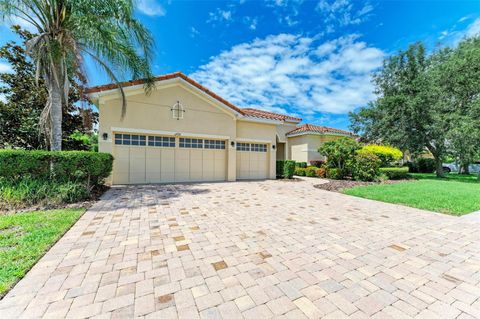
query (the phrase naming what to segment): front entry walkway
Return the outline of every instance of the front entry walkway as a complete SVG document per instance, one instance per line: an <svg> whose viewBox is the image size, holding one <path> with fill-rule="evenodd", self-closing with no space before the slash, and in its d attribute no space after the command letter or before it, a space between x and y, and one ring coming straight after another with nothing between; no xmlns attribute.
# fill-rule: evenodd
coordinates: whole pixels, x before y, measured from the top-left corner
<svg viewBox="0 0 480 319"><path fill-rule="evenodd" d="M81 218L74 226L0 302L0 318L87 318L129 318L134 317L159 318L336 318L409 318L480 318L480 214L472 214L459 218L327 192L311 187L318 179L299 182L272 181L176 185L136 186L112 189Z"/></svg>

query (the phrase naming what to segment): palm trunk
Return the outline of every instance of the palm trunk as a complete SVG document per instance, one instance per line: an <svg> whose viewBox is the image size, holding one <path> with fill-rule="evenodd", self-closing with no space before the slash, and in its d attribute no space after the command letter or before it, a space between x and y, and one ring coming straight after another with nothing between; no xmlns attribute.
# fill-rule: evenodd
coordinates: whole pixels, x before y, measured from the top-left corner
<svg viewBox="0 0 480 319"><path fill-rule="evenodd" d="M50 105L50 149L53 151L60 151L62 148L62 100L63 90L57 83L53 83L49 88L49 95L48 97Z"/></svg>

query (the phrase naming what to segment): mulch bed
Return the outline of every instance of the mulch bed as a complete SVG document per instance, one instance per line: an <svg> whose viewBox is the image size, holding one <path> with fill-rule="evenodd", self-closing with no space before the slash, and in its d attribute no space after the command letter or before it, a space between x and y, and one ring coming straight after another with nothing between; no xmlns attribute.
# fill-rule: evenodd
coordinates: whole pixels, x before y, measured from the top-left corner
<svg viewBox="0 0 480 319"><path fill-rule="evenodd" d="M328 183L326 183L314 185L314 187L319 189L336 192L340 192L341 193L343 189L350 188L357 186L377 185L380 184L392 184L400 182L404 182L406 180L389 180L381 182L366 182L350 180L337 180L325 179L323 180L328 180Z"/></svg>
<svg viewBox="0 0 480 319"><path fill-rule="evenodd" d="M75 203L65 204L48 204L43 203L36 205L25 207L6 207L0 203L0 215L7 214L13 214L25 212L44 210L58 209L69 208L90 208L104 193L110 189L110 187L105 185L101 185L101 186L94 188L91 193L91 197L87 200Z"/></svg>

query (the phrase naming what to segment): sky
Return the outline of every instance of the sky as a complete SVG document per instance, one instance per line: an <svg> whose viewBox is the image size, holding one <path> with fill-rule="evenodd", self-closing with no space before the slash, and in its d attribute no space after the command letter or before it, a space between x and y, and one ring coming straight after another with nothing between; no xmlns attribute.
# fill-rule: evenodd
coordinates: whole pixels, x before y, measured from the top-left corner
<svg viewBox="0 0 480 319"><path fill-rule="evenodd" d="M463 37L480 34L480 0L457 1L331 0L203 1L137 0L136 16L151 32L155 40L155 54L152 66L155 75L181 71L239 107L252 107L301 117L303 122L345 129L349 126L348 113L364 106L375 98L371 81L372 74L380 68L384 59L390 55L407 48L412 42L423 41L431 51L440 46L455 46ZM87 68L89 85L109 83L109 78L90 62ZM0 27L0 45L17 38L8 28L9 21L5 21ZM0 72L9 71L11 67L0 59ZM129 80L126 73L123 80Z"/></svg>

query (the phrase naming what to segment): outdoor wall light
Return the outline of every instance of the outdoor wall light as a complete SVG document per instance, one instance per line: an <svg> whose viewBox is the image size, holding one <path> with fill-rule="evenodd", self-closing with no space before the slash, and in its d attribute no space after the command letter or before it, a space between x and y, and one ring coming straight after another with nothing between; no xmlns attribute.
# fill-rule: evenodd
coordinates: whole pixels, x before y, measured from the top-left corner
<svg viewBox="0 0 480 319"><path fill-rule="evenodd" d="M235 142L233 141L232 140L230 144L233 148L235 146Z"/></svg>
<svg viewBox="0 0 480 319"><path fill-rule="evenodd" d="M103 133L102 136L103 140L107 140L108 138L108 133Z"/></svg>
<svg viewBox="0 0 480 319"><path fill-rule="evenodd" d="M272 145L272 149L275 150L276 146L277 145Z"/></svg>

